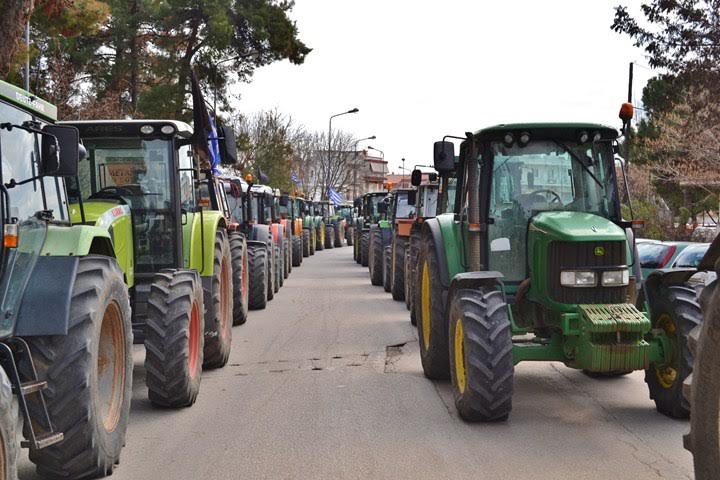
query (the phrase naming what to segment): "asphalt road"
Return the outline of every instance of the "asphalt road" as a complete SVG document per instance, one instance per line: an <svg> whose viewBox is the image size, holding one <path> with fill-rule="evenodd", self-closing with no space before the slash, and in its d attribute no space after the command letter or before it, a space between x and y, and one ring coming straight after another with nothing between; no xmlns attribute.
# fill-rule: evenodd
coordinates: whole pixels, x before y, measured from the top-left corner
<svg viewBox="0 0 720 480"><path fill-rule="evenodd" d="M134 479L461 479L679 479L692 478L691 456L682 449L682 437L689 423L666 418L655 411L640 373L614 379L596 380L556 363L520 364L516 369L513 408L509 421L499 424L468 424L459 419L453 405L449 384L433 382L423 378L417 348L417 336L403 303L394 301L379 287L370 286L367 270L354 263L350 247L319 252L294 270L284 287L264 311L252 312L246 325L234 328L230 365L220 370L204 372L200 395L194 407L178 411L153 409L146 397L142 349L136 349L133 403L126 448L112 478L117 480ZM37 479L29 462L24 460L20 479Z"/></svg>

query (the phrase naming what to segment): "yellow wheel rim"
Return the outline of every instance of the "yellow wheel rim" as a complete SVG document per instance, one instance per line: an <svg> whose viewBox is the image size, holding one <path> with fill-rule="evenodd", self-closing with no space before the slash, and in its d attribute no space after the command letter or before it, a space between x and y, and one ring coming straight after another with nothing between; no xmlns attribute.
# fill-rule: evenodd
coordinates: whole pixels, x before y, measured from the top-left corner
<svg viewBox="0 0 720 480"><path fill-rule="evenodd" d="M660 385L666 389L672 388L678 376L677 369L670 365L674 364L677 356L674 347L670 357L669 365L661 366L655 365L656 376ZM657 324L657 328L664 330L667 336L672 340L672 344L676 346L676 334L677 328L669 314L665 313L659 317Z"/></svg>
<svg viewBox="0 0 720 480"><path fill-rule="evenodd" d="M466 374L464 352L464 334L462 320L458 318L455 326L454 347L455 372L457 387L461 395L465 392L467 380L466 379Z"/></svg>
<svg viewBox="0 0 720 480"><path fill-rule="evenodd" d="M428 263L426 259L423 265L423 269L421 291L422 330L423 334L423 341L425 349L428 350L430 343L430 284Z"/></svg>

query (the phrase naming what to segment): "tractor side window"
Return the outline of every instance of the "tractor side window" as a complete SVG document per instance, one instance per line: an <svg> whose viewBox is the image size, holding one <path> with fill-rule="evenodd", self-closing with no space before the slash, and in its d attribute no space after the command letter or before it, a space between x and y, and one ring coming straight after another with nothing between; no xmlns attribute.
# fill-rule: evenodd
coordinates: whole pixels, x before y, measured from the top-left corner
<svg viewBox="0 0 720 480"><path fill-rule="evenodd" d="M179 173L181 204L183 209L187 211L194 211L196 206L194 182L194 166L192 148L188 145L184 145L178 148Z"/></svg>
<svg viewBox="0 0 720 480"><path fill-rule="evenodd" d="M407 195L399 195L396 199L396 218L412 218L415 214L415 205L408 205L408 199Z"/></svg>

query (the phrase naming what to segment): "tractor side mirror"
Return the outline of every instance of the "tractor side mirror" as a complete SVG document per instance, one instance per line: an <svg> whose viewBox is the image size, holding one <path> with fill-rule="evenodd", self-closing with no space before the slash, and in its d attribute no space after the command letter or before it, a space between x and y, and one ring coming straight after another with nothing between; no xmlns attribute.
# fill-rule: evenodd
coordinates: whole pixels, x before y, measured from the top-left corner
<svg viewBox="0 0 720 480"><path fill-rule="evenodd" d="M418 169L414 169L411 174L411 185L412 185L416 187L420 185L422 180L422 172Z"/></svg>
<svg viewBox="0 0 720 480"><path fill-rule="evenodd" d="M434 142L434 168L439 172L450 172L455 170L454 151L454 144L446 141Z"/></svg>
<svg viewBox="0 0 720 480"><path fill-rule="evenodd" d="M417 196L417 192L413 190L414 191L409 191L407 195L407 201L408 205L414 206L416 204Z"/></svg>
<svg viewBox="0 0 720 480"><path fill-rule="evenodd" d="M47 125L42 129L40 175L58 177L73 177L77 175L81 151L79 131L76 127L61 125ZM84 146L81 150L85 151Z"/></svg>
<svg viewBox="0 0 720 480"><path fill-rule="evenodd" d="M221 163L224 165L233 165L237 163L237 148L235 135L233 129L227 126L221 126L218 133L220 137L220 149Z"/></svg>

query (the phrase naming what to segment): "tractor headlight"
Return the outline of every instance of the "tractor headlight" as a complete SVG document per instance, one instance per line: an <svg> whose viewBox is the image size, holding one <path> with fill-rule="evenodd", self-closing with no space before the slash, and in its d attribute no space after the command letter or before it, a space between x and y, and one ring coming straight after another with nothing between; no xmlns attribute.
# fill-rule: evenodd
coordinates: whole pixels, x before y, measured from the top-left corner
<svg viewBox="0 0 720 480"><path fill-rule="evenodd" d="M629 274L628 270L620 270L616 271L607 271L603 272L602 277L602 285L607 287L614 286L624 286L628 285L629 281Z"/></svg>
<svg viewBox="0 0 720 480"><path fill-rule="evenodd" d="M597 277L594 271L561 271L560 282L562 286L571 287L593 287L597 285Z"/></svg>

